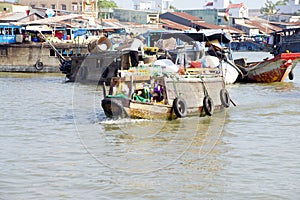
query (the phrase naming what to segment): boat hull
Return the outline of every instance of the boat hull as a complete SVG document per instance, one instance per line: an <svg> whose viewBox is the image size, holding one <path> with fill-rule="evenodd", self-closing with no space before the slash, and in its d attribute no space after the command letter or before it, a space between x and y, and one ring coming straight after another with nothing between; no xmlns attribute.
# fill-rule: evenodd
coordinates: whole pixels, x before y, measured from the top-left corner
<svg viewBox="0 0 300 200"><path fill-rule="evenodd" d="M242 78L239 79L240 82L261 83L282 82L286 79L286 78L292 71L296 65L300 60L300 53L285 53L274 57L274 58L260 62L256 63L251 63L247 68L241 67L241 69L244 73Z"/></svg>
<svg viewBox="0 0 300 200"><path fill-rule="evenodd" d="M148 102L141 102L128 98L115 98L108 95L107 97L103 99L101 104L106 116L112 118L127 117L132 118L155 119L174 119L179 117L194 116L200 116L211 115L215 110L217 111L227 107L223 105L221 97L221 90L224 89L225 84L222 76L218 77L213 77L200 79L198 78L184 78L175 80L174 78L164 78L165 90L167 98L163 101L158 103L152 101ZM175 100L179 98L184 102L185 116L179 116L174 105ZM207 105L204 99L207 99L208 95L210 99L210 113L207 112ZM179 93L181 97L177 97Z"/></svg>
<svg viewBox="0 0 300 200"><path fill-rule="evenodd" d="M230 62L224 62L226 61L222 62L222 70L224 78L225 84L232 84L236 82L238 77L240 73L238 72L240 71L234 64Z"/></svg>

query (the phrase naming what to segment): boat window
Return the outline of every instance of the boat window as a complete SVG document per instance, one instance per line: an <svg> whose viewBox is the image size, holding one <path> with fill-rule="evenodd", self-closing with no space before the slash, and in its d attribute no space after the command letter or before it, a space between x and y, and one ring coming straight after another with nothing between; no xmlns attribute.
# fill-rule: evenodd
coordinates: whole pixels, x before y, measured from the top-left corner
<svg viewBox="0 0 300 200"><path fill-rule="evenodd" d="M50 56L52 57L56 56L55 51L52 49L50 49Z"/></svg>
<svg viewBox="0 0 300 200"><path fill-rule="evenodd" d="M5 48L1 47L3 48L0 48L0 56L2 57L6 57L8 55L7 50L7 48L3 47Z"/></svg>
<svg viewBox="0 0 300 200"><path fill-rule="evenodd" d="M66 10L66 5L64 4L61 5L62 9L62 10Z"/></svg>
<svg viewBox="0 0 300 200"><path fill-rule="evenodd" d="M16 28L14 28L13 33L16 34L21 34L21 33L20 29Z"/></svg>

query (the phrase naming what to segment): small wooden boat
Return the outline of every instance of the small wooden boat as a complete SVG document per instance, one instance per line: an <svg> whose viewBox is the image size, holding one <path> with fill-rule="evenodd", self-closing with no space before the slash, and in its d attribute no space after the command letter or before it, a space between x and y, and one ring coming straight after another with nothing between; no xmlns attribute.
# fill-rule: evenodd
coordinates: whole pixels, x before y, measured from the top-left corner
<svg viewBox="0 0 300 200"><path fill-rule="evenodd" d="M294 68L300 60L300 53L281 53L270 59L264 59L263 61L257 62L246 63L246 59L241 59L235 60L235 64L240 68L243 73L238 79L239 82L265 83L278 82L283 82L288 76L292 81L293 77L293 70Z"/></svg>
<svg viewBox="0 0 300 200"><path fill-rule="evenodd" d="M104 83L103 89L104 93L104 98L101 103L103 109L106 116L111 118L126 117L132 118L155 119L159 118L166 119L172 119L195 115L198 116L212 115L214 111L229 107L230 103L230 98L225 86L223 77L219 73L211 72L208 68L206 72L195 76L189 75L180 75L176 73L172 74L164 74L157 75L159 70L151 67L132 72L124 71L122 77L116 77L112 78L108 95L106 95L106 88ZM147 71L147 70L152 71L152 76Z"/></svg>

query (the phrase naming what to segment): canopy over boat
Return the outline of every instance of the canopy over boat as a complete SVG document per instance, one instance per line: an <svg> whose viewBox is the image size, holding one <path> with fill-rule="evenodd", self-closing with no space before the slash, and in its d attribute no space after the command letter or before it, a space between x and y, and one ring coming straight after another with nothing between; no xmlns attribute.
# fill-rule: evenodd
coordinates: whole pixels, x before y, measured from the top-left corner
<svg viewBox="0 0 300 200"><path fill-rule="evenodd" d="M196 33L162 33L161 38L162 39L177 38L181 40L186 42L193 41L205 42L214 40L218 40L220 43L224 43L225 44L231 42L232 39L231 36L226 33L222 30L216 29L217 30L210 29L212 30L203 30Z"/></svg>

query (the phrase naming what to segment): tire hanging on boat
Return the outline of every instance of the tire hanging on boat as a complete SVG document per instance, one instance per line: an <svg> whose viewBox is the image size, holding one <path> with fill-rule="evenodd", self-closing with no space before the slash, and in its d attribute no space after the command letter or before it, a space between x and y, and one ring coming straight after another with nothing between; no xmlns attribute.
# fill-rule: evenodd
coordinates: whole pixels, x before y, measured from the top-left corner
<svg viewBox="0 0 300 200"><path fill-rule="evenodd" d="M230 105L230 97L228 91L224 88L220 90L220 98L222 105L226 108L228 108Z"/></svg>
<svg viewBox="0 0 300 200"><path fill-rule="evenodd" d="M214 104L212 99L210 98L212 97L206 96L205 96L203 100L203 104L204 110L207 115L212 116L212 115L214 111Z"/></svg>
<svg viewBox="0 0 300 200"><path fill-rule="evenodd" d="M293 71L290 71L290 72L288 76L290 80L293 80L294 79L294 75Z"/></svg>
<svg viewBox="0 0 300 200"><path fill-rule="evenodd" d="M187 113L187 108L186 103L184 99L180 97L176 97L173 102L173 108L175 113L178 118L181 118L186 117Z"/></svg>
<svg viewBox="0 0 300 200"><path fill-rule="evenodd" d="M39 59L38 62L37 60L34 66L37 70L42 70L43 68L43 61L42 63Z"/></svg>

